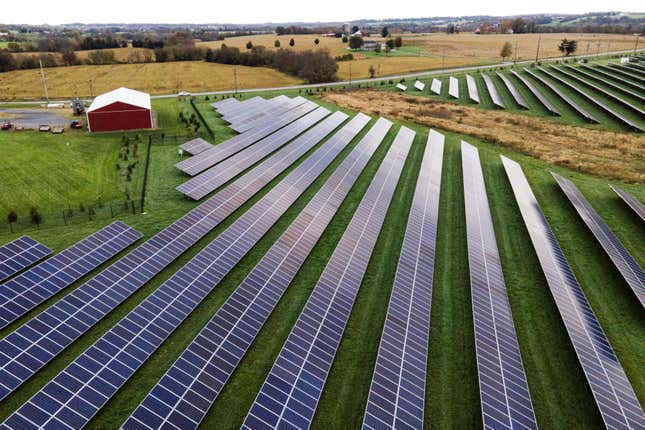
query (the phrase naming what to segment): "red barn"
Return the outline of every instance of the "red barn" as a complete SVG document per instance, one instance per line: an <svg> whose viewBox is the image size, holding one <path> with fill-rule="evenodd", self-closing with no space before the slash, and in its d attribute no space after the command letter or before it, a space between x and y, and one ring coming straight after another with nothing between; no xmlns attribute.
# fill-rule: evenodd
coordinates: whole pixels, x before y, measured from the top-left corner
<svg viewBox="0 0 645 430"><path fill-rule="evenodd" d="M96 97L87 111L87 117L88 131L93 132L113 131L143 129L148 129L153 128L153 117L151 107L150 95L149 94L122 87Z"/></svg>

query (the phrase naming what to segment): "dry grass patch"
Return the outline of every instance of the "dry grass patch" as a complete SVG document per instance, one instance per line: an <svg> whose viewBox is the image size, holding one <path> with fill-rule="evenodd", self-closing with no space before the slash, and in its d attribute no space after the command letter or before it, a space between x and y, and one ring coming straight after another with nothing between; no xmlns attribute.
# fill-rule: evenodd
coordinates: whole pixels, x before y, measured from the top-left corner
<svg viewBox="0 0 645 430"><path fill-rule="evenodd" d="M199 61L186 62L126 64L99 66L79 66L51 68L46 70L48 81L49 97L54 98L67 98L77 94L84 97L90 96L90 81L95 95L123 86L155 94L166 94L181 91L206 91L229 90L234 88L234 69L237 68L239 88L257 88L294 85L302 82L297 79L268 68L224 65ZM39 69L7 72L0 74L0 98L4 100L27 99L44 99Z"/></svg>
<svg viewBox="0 0 645 430"><path fill-rule="evenodd" d="M586 173L635 182L645 182L645 137L635 134L604 131L572 126L545 119L459 105L420 97L373 90L357 90L359 91L327 93L322 96L326 100L344 107L372 114L395 118L449 131L473 136L535 157L548 162Z"/></svg>

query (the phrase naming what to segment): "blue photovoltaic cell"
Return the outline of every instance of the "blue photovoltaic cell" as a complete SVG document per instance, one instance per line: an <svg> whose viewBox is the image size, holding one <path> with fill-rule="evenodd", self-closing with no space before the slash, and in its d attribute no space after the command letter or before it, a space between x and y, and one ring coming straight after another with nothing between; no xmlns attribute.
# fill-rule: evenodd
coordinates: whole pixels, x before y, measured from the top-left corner
<svg viewBox="0 0 645 430"><path fill-rule="evenodd" d="M215 190L243 171L247 168L298 136L328 115L330 111L324 108L319 108L260 141L255 145L240 152L221 163L203 172L180 185L176 189L187 196L195 200L199 200ZM307 132L304 136L315 138L325 136L318 130L322 125L318 125ZM324 120L321 124L330 124Z"/></svg>
<svg viewBox="0 0 645 430"><path fill-rule="evenodd" d="M142 237L140 233L119 221L117 221L104 228L68 248L51 258L5 283L0 286L0 328L2 328L71 284L123 250Z"/></svg>
<svg viewBox="0 0 645 430"><path fill-rule="evenodd" d="M474 102L479 104L480 102L478 91L474 77L468 74L467 73L466 78L467 87L469 98L470 100Z"/></svg>
<svg viewBox="0 0 645 430"><path fill-rule="evenodd" d="M309 427L344 330L392 197L414 136L413 130L402 127L332 255L246 417L242 428L255 430L275 428L298 428L305 429Z"/></svg>
<svg viewBox="0 0 645 430"><path fill-rule="evenodd" d="M645 103L645 96L625 88L609 80L588 71L586 71L590 69L584 69L581 67L576 67L569 65L564 64L565 68L569 71L573 71L588 78L590 78L595 81L601 82L603 86L608 87L614 90L621 92L630 96L640 101Z"/></svg>
<svg viewBox="0 0 645 430"><path fill-rule="evenodd" d="M537 67L537 69L549 76L595 105L620 122L637 131L643 131L643 129L637 124L620 113L611 108L603 102L599 101L596 97L591 95L588 91L584 91L567 80L541 67ZM616 102L616 99L621 100L623 105L627 104L629 108L638 112L643 117L643 111L635 106L622 101L623 100L613 95L611 96ZM564 72L555 68L563 74ZM588 83L585 85L592 85Z"/></svg>
<svg viewBox="0 0 645 430"><path fill-rule="evenodd" d="M258 127L241 134L235 136L217 145L210 149L180 162L175 165L178 169L192 176L201 172L268 136L302 116L315 109L318 106L312 102L308 102L287 112L261 127Z"/></svg>
<svg viewBox="0 0 645 430"><path fill-rule="evenodd" d="M539 101L546 109L554 115L559 116L561 115L557 109L530 81L515 71L515 70L511 70L511 73L526 86L529 90Z"/></svg>
<svg viewBox="0 0 645 430"><path fill-rule="evenodd" d="M181 149L191 155L196 155L209 149L214 146L202 138L197 138L186 142L178 147Z"/></svg>
<svg viewBox="0 0 645 430"><path fill-rule="evenodd" d="M509 78L500 72L496 72L497 76L502 80L509 91L511 95L517 104L521 107L525 109L530 109L530 107L514 85Z"/></svg>
<svg viewBox="0 0 645 430"><path fill-rule="evenodd" d="M152 429L182 423L179 427L185 430L197 427L250 346L337 210L343 200L391 126L391 122L381 119L344 160L299 215L254 268L132 414L123 426L126 430L143 428ZM359 114L331 139L350 142L369 121L369 117ZM189 418L183 413L190 407L193 413ZM209 387L208 391L201 389L203 383ZM171 391L175 396L166 396Z"/></svg>
<svg viewBox="0 0 645 430"><path fill-rule="evenodd" d="M44 258L52 252L49 248L27 236L23 236L0 247L0 281L7 279L25 268L30 266L40 260Z"/></svg>
<svg viewBox="0 0 645 430"><path fill-rule="evenodd" d="M493 104L502 109L506 108L504 103L497 90L491 78L487 74L482 74L482 77L485 83L486 87L493 102Z"/></svg>
<svg viewBox="0 0 645 430"><path fill-rule="evenodd" d="M645 306L645 273L632 256L625 248L590 204L575 185L569 180L552 172L552 174L577 211L583 221L591 231L617 268L639 300L642 306Z"/></svg>
<svg viewBox="0 0 645 430"><path fill-rule="evenodd" d="M348 143L329 140L300 164L221 234L197 254L185 265L60 373L4 422L10 428L25 430L25 419L37 426L44 426L56 420L76 428L84 426L92 417L216 286L330 164ZM42 410L42 395L49 395L62 390L63 394L49 397L46 411ZM349 116L337 111L333 116L341 124ZM190 416L190 409L185 412Z"/></svg>
<svg viewBox="0 0 645 430"><path fill-rule="evenodd" d="M233 182L215 195L93 278L0 341L0 400L15 389L113 309L224 220L309 150L314 145L310 142L303 142L299 145L288 145Z"/></svg>
<svg viewBox="0 0 645 430"><path fill-rule="evenodd" d="M612 429L645 429L645 416L634 391L619 361L570 267L543 213L519 164L502 156L504 167L529 234L551 292L559 311L606 426Z"/></svg>
<svg viewBox="0 0 645 430"><path fill-rule="evenodd" d="M565 94L556 86L548 80L544 78L527 68L524 68L524 71L547 87L575 111L579 113L582 117L586 119L592 123L598 123L598 120L590 114L576 102ZM543 69L539 68L538 69L543 71Z"/></svg>
<svg viewBox="0 0 645 430"><path fill-rule="evenodd" d="M399 428L422 429L425 395L427 358L436 238L444 144L444 136L432 130L428 138L405 233L375 366L363 422L363 429L390 429Z"/></svg>
<svg viewBox="0 0 645 430"><path fill-rule="evenodd" d="M468 249L473 317L480 397L482 409L483 425L485 429L537 429L537 425L510 308L482 171L478 151L474 146L462 141L462 164Z"/></svg>
<svg viewBox="0 0 645 430"><path fill-rule="evenodd" d="M614 186L610 186L615 193L645 222L645 206L638 200L635 197L619 188Z"/></svg>

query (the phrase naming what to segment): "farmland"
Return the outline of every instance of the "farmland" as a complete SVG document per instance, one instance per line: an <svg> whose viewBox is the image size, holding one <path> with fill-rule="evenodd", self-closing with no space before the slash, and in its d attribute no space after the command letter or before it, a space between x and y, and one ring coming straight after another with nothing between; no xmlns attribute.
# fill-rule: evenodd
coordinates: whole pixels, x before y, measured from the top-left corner
<svg viewBox="0 0 645 430"><path fill-rule="evenodd" d="M268 68L233 66L196 61L186 62L123 64L96 66L89 65L51 68L47 70L49 96L53 98L62 98L71 97L75 94L85 97L90 96L90 83L94 95L122 86L155 94L175 93L182 91L229 90L235 86L234 69L237 68L239 88L259 88L269 86L285 86L301 83L296 79ZM0 92L4 100L31 99L42 99L44 96L38 70L26 70L0 73Z"/></svg>

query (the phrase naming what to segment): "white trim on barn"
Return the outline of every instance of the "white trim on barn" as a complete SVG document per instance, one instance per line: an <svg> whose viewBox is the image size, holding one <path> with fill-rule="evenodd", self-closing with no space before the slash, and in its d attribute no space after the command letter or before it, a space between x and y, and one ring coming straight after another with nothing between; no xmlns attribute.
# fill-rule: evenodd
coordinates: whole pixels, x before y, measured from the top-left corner
<svg viewBox="0 0 645 430"><path fill-rule="evenodd" d="M119 102L147 109L151 110L151 102L150 95L146 93L122 87L100 95L95 98L87 111L88 113L102 108L114 103Z"/></svg>

